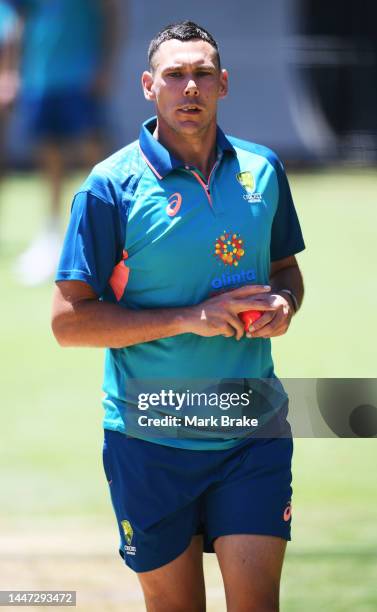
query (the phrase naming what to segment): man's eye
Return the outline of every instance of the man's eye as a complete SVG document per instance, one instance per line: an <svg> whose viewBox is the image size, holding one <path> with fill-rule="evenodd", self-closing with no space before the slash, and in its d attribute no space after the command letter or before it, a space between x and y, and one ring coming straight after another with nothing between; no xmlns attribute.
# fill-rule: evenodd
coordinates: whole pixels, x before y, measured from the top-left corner
<svg viewBox="0 0 377 612"><path fill-rule="evenodd" d="M174 77L180 77L181 75L181 73L179 72L172 72L167 74L169 75L167 76Z"/></svg>

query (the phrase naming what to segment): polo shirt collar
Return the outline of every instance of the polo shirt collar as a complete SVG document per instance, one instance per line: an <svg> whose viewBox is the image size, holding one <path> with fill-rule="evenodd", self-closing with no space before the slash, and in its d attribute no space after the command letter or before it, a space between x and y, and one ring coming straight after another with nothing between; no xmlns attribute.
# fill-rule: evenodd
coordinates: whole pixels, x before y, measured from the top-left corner
<svg viewBox="0 0 377 612"><path fill-rule="evenodd" d="M153 136L157 121L157 117L153 117L142 124L139 139L139 143L142 155L147 164L158 178L161 179L174 170L184 166L183 162L177 159L159 142ZM217 146L223 152L227 152L235 155L236 153L234 148L221 129L217 126Z"/></svg>

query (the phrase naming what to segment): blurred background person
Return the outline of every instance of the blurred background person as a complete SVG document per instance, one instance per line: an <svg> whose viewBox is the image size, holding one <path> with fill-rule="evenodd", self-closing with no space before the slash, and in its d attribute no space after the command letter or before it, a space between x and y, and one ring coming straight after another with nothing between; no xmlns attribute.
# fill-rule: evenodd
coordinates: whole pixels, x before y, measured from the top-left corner
<svg viewBox="0 0 377 612"><path fill-rule="evenodd" d="M18 22L15 11L9 3L2 0L0 0L0 181L3 175L5 162L5 132L10 110L16 96L19 82L17 68L16 52L18 36Z"/></svg>
<svg viewBox="0 0 377 612"><path fill-rule="evenodd" d="M94 165L104 155L104 100L108 91L116 45L116 0L13 0L13 5L17 10L22 30L20 57L21 88L20 101L21 113L27 113L30 127L36 146L36 159L49 185L48 213L45 225L26 250L17 259L15 269L18 280L25 285L36 285L50 278L55 269L61 244L60 225L62 189L68 161L70 166Z"/></svg>

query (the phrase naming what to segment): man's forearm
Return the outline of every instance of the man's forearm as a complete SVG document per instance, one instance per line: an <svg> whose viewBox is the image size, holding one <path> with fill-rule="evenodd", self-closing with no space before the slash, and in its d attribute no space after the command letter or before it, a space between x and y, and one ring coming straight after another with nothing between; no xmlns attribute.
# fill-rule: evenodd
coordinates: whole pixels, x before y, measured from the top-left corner
<svg viewBox="0 0 377 612"><path fill-rule="evenodd" d="M260 306L261 295L270 293L270 286L248 285L207 299L199 304L181 307L140 310L132 310L116 304L100 301L92 287L82 281L58 281L55 289L52 310L52 327L55 337L62 346L84 346L121 348L187 333L191 333L206 337L211 337L221 335L225 337L235 337L239 341L245 332L238 313Z"/></svg>
<svg viewBox="0 0 377 612"><path fill-rule="evenodd" d="M276 272L270 277L271 291L273 293L279 293L282 289L286 289L292 292L297 302L298 309L302 304L304 293L304 287L302 275L298 266L294 265L283 268ZM295 304L291 297L288 293L281 293L292 302L293 309L296 310Z"/></svg>
<svg viewBox="0 0 377 612"><path fill-rule="evenodd" d="M181 334L189 331L189 308L167 308L137 311L121 307L117 305L94 300L83 300L76 304L70 304L71 308L54 317L52 325L53 331L57 339L62 346L84 346L120 348Z"/></svg>

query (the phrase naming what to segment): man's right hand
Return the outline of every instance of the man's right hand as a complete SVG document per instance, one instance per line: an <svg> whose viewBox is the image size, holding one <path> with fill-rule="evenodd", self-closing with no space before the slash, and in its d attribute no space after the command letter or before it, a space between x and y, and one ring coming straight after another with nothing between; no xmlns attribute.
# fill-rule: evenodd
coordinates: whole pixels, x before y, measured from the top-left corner
<svg viewBox="0 0 377 612"><path fill-rule="evenodd" d="M82 346L123 348L142 343L175 336L186 333L192 333L206 337L221 335L239 340L244 334L243 324L237 314L251 309L265 311L277 310L269 298L272 288L260 285L248 285L210 298L197 305L186 307L146 309L129 309L113 303L103 302L88 283L76 280L65 280L56 282L52 313L52 327L56 338L62 346Z"/></svg>
<svg viewBox="0 0 377 612"><path fill-rule="evenodd" d="M222 294L217 295L187 309L188 325L188 332L194 333L201 336L210 337L221 335L225 337L234 337L239 341L244 334L244 326L238 315L239 312L245 311L253 309L258 310L273 310L273 308L267 305L263 298L265 294L271 292L271 287L262 285L247 285Z"/></svg>

